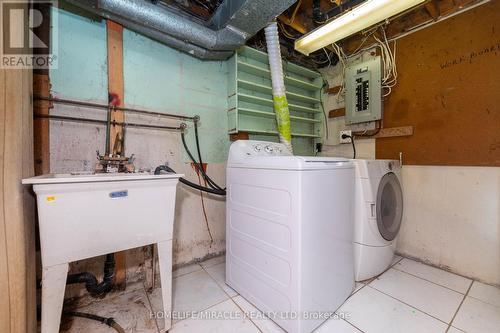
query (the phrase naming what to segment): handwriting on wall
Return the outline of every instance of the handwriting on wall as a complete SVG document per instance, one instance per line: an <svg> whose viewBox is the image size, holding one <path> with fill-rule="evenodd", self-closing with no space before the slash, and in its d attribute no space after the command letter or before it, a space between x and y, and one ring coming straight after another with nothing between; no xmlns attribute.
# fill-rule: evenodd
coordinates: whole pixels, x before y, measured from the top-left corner
<svg viewBox="0 0 500 333"><path fill-rule="evenodd" d="M485 47L479 50L472 51L465 55L461 55L460 57L445 61L444 63L440 64L440 68L443 70L459 64L471 64L478 58L487 55L498 55L500 52L500 41L488 47Z"/></svg>

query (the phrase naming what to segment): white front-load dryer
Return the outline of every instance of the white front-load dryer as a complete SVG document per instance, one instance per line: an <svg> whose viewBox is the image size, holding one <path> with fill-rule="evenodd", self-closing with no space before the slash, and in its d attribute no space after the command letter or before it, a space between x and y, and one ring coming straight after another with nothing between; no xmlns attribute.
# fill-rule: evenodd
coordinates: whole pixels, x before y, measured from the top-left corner
<svg viewBox="0 0 500 333"><path fill-rule="evenodd" d="M367 160L355 159L355 180L354 247L355 277L356 281L361 281L374 277L386 270L392 262L396 245L396 239L401 225L403 213L403 192L401 184L401 166L398 160Z"/></svg>

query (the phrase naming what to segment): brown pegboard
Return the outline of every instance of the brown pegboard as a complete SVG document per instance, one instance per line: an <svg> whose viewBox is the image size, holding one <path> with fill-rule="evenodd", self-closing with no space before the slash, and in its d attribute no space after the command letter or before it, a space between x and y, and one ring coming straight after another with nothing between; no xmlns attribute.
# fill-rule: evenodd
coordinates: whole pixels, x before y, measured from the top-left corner
<svg viewBox="0 0 500 333"><path fill-rule="evenodd" d="M493 1L397 40L397 52L398 84L384 103L384 113L383 128L414 125L414 135L409 137L381 138L376 140L376 158L399 159L399 152L403 152L404 164L416 165L500 166L500 1Z"/></svg>

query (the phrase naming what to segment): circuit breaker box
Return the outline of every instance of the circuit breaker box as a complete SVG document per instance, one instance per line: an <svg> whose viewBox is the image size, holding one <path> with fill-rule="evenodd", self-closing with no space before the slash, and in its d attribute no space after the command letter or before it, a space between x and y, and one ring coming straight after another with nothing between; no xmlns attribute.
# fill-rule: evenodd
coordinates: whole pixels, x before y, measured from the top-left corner
<svg viewBox="0 0 500 333"><path fill-rule="evenodd" d="M348 67L345 72L346 90L346 124L353 124L378 120L382 118L382 99L381 76L381 58L378 56L370 60Z"/></svg>

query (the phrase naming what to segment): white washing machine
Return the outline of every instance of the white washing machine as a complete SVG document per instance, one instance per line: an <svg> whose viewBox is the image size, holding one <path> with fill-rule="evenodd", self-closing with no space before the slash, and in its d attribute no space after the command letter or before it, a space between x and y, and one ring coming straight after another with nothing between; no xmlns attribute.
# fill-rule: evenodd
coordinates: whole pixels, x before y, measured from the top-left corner
<svg viewBox="0 0 500 333"><path fill-rule="evenodd" d="M355 277L356 281L362 281L373 277L381 273L389 267L393 259L396 245L396 240L401 224L403 213L403 193L401 185L401 169L400 162L396 160L358 160L352 160L355 164L355 206L354 235Z"/></svg>
<svg viewBox="0 0 500 333"><path fill-rule="evenodd" d="M311 332L323 322L347 299L354 287L353 250L352 244L353 224L354 167L351 161L340 158L329 158L292 156L283 144L249 140L234 142L230 147L227 170L226 263L226 282L252 304L265 313L280 326L290 333L300 333Z"/></svg>

